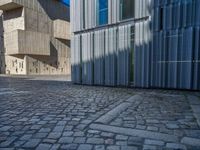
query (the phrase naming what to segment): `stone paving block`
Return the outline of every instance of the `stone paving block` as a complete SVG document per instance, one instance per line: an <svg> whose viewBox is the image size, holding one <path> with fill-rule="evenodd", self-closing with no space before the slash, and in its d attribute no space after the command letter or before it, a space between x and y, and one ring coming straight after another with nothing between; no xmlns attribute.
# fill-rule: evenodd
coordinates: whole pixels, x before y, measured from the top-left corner
<svg viewBox="0 0 200 150"><path fill-rule="evenodd" d="M181 143L188 145L197 146L199 146L200 148L200 139L192 138L188 137L184 137L183 139L182 137Z"/></svg>
<svg viewBox="0 0 200 150"><path fill-rule="evenodd" d="M53 130L53 132L62 132L64 130L65 126L56 126Z"/></svg>
<svg viewBox="0 0 200 150"><path fill-rule="evenodd" d="M143 145L143 150L157 150L159 149L155 146L151 145Z"/></svg>
<svg viewBox="0 0 200 150"><path fill-rule="evenodd" d="M23 135L20 139L21 140L26 140L30 139L33 135L31 134L27 134Z"/></svg>
<svg viewBox="0 0 200 150"><path fill-rule="evenodd" d="M105 149L108 150L120 150L120 146L109 146Z"/></svg>
<svg viewBox="0 0 200 150"><path fill-rule="evenodd" d="M50 149L52 145L48 144L39 144L39 146L35 149L38 150L49 150Z"/></svg>
<svg viewBox="0 0 200 150"><path fill-rule="evenodd" d="M43 139L43 142L46 143L53 144L57 143L57 139Z"/></svg>
<svg viewBox="0 0 200 150"><path fill-rule="evenodd" d="M50 150L59 150L60 144L54 144L51 148Z"/></svg>
<svg viewBox="0 0 200 150"><path fill-rule="evenodd" d="M86 138L84 137L76 137L73 142L76 143L80 144L84 144L86 140Z"/></svg>
<svg viewBox="0 0 200 150"><path fill-rule="evenodd" d="M53 139L57 139L61 137L62 133L63 132L51 132L48 136L48 138Z"/></svg>
<svg viewBox="0 0 200 150"><path fill-rule="evenodd" d="M165 141L170 142L178 141L178 137L177 137L173 135L166 134L155 132L143 130L132 129L128 128L115 127L106 125L98 124L91 124L90 127L92 129L98 129L102 131L112 132L120 134L123 134L131 136L136 136L144 138L148 138L157 140L161 140Z"/></svg>
<svg viewBox="0 0 200 150"><path fill-rule="evenodd" d="M94 150L105 150L105 146L103 145L96 145L94 148Z"/></svg>
<svg viewBox="0 0 200 150"><path fill-rule="evenodd" d="M122 135L117 135L116 138L116 140L127 140L128 138L128 136Z"/></svg>
<svg viewBox="0 0 200 150"><path fill-rule="evenodd" d="M7 131L13 127L11 126L4 126L0 128L0 131L3 132Z"/></svg>
<svg viewBox="0 0 200 150"><path fill-rule="evenodd" d="M1 143L0 142L0 147L5 147L3 148L11 146L9 145L11 144L18 138L14 136L12 137L10 137L5 140L7 141L5 141Z"/></svg>
<svg viewBox="0 0 200 150"><path fill-rule="evenodd" d="M163 146L165 143L164 142L159 140L155 140L145 139L144 144L150 145L154 145Z"/></svg>
<svg viewBox="0 0 200 150"><path fill-rule="evenodd" d="M29 139L31 140L27 140L29 141L27 142L22 146L25 148L34 148L39 144L41 140L39 139Z"/></svg>
<svg viewBox="0 0 200 150"><path fill-rule="evenodd" d="M142 149L137 147L132 146L121 146L121 150L137 150Z"/></svg>
<svg viewBox="0 0 200 150"><path fill-rule="evenodd" d="M22 145L27 141L18 141L14 142L14 147L18 147L16 148L22 147Z"/></svg>
<svg viewBox="0 0 200 150"><path fill-rule="evenodd" d="M61 148L61 149L66 150L77 150L78 145L76 144L64 144L66 145L62 145Z"/></svg>
<svg viewBox="0 0 200 150"><path fill-rule="evenodd" d="M88 144L81 144L80 146L79 144L78 150L92 150L93 146Z"/></svg>
<svg viewBox="0 0 200 150"><path fill-rule="evenodd" d="M176 124L166 124L166 127L169 129L178 129L180 127Z"/></svg>
<svg viewBox="0 0 200 150"><path fill-rule="evenodd" d="M71 136L75 133L72 131L64 131L63 134L63 136Z"/></svg>
<svg viewBox="0 0 200 150"><path fill-rule="evenodd" d="M182 150L186 150L187 149L185 145L177 143L167 143L166 146L168 148Z"/></svg>
<svg viewBox="0 0 200 150"><path fill-rule="evenodd" d="M139 137L129 137L128 141L128 145L138 146L142 146L144 141L144 139Z"/></svg>
<svg viewBox="0 0 200 150"><path fill-rule="evenodd" d="M128 146L127 141L116 141L116 145L127 146L127 144Z"/></svg>
<svg viewBox="0 0 200 150"><path fill-rule="evenodd" d="M106 137L110 138L114 137L114 134L112 133L106 132L102 132L101 135L102 137Z"/></svg>
<svg viewBox="0 0 200 150"><path fill-rule="evenodd" d="M102 138L88 138L87 141L88 144L104 144L104 139Z"/></svg>
<svg viewBox="0 0 200 150"><path fill-rule="evenodd" d="M129 107L129 106L133 105L131 103L125 102L123 103L122 103L113 109L109 111L109 112L102 116L98 119L97 118L96 122L105 124L110 122L112 120L119 114Z"/></svg>
<svg viewBox="0 0 200 150"><path fill-rule="evenodd" d="M40 138L44 138L49 134L47 133L37 133L33 135L33 138L37 138L36 139Z"/></svg>
<svg viewBox="0 0 200 150"><path fill-rule="evenodd" d="M49 128L42 128L38 131L41 132L50 132L52 130Z"/></svg>
<svg viewBox="0 0 200 150"><path fill-rule="evenodd" d="M78 137L83 137L85 135L84 132L80 131L76 131L78 132L74 132L73 136Z"/></svg>
<svg viewBox="0 0 200 150"><path fill-rule="evenodd" d="M114 141L115 143L114 139L105 139L105 144L108 145L114 145Z"/></svg>
<svg viewBox="0 0 200 150"><path fill-rule="evenodd" d="M58 143L65 144L72 143L74 138L72 137L61 137L58 142Z"/></svg>

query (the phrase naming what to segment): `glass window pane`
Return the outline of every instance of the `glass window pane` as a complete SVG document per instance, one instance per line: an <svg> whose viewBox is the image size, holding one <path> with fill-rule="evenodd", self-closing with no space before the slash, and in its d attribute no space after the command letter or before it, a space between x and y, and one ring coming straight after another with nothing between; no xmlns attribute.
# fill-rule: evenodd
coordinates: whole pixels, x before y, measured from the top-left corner
<svg viewBox="0 0 200 150"><path fill-rule="evenodd" d="M109 23L108 22L108 0L99 0L98 7L98 24L101 25Z"/></svg>
<svg viewBox="0 0 200 150"><path fill-rule="evenodd" d="M134 18L134 0L121 0L120 8L121 12L121 20L132 18Z"/></svg>

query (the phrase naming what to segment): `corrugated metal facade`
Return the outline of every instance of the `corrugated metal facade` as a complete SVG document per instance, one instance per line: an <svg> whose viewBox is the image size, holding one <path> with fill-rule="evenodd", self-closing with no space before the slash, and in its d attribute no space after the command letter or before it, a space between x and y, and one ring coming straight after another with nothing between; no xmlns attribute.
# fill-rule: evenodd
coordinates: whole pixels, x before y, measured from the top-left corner
<svg viewBox="0 0 200 150"><path fill-rule="evenodd" d="M121 86L130 86L148 88L152 87L161 88L172 88L183 89L200 90L200 4L200 0L135 0L135 14L133 19L120 21L120 0L108 0L108 24L104 26L97 26L97 15L96 6L98 0L73 0L71 3L71 11L72 31L74 35L72 42L72 79L74 83L94 85Z"/></svg>

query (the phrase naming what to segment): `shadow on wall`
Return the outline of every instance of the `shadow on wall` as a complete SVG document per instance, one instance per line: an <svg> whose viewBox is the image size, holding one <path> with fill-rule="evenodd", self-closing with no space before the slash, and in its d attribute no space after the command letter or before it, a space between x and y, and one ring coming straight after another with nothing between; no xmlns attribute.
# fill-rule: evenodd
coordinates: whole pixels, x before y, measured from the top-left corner
<svg viewBox="0 0 200 150"><path fill-rule="evenodd" d="M4 43L3 28L3 19L2 12L0 12L0 74L5 74L6 72L5 57L5 52Z"/></svg>
<svg viewBox="0 0 200 150"><path fill-rule="evenodd" d="M75 36L72 43L72 79L75 83L82 84L97 85L120 86L130 86L146 88L153 87L151 88L187 89L200 90L200 46L199 42L200 36L200 25L199 21L200 15L198 11L200 7L200 1L196 0L196 5L193 5L194 1L180 1L172 5L166 4L165 3L161 4L157 1L160 4L155 3L148 6L147 12L135 14L136 20L134 24L134 33L130 32L131 27L129 25L121 26L114 28L103 29L100 31L96 31ZM187 16L177 14L189 14ZM194 15L197 19L192 19ZM195 7L194 9L190 9L190 7ZM188 9L179 9L183 7ZM146 17L148 13L150 17ZM188 12L188 11L193 10L195 11Z"/></svg>
<svg viewBox="0 0 200 150"><path fill-rule="evenodd" d="M105 29L80 35L75 35L75 36L72 42L73 51L72 54L72 78L75 83L79 83L93 85L98 85L117 86L115 85L122 86L130 86L133 76L130 72L134 71L130 60L133 56L132 50L133 52L135 47L133 47L131 35L134 34L134 29L132 25L124 25L119 27L109 28Z"/></svg>
<svg viewBox="0 0 200 150"><path fill-rule="evenodd" d="M38 1L41 5L48 16L53 20L59 19L67 21L70 21L70 10L69 6L63 4L63 3L56 1L52 1L52 0L47 2L46 0L38 0ZM49 3L54 3L50 5L49 4ZM63 11L63 10L65 10L64 14Z"/></svg>

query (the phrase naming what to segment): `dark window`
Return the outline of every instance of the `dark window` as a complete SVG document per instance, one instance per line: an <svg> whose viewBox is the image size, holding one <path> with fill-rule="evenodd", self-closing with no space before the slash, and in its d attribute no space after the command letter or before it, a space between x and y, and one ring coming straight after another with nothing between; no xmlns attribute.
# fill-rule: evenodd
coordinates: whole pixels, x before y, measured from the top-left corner
<svg viewBox="0 0 200 150"><path fill-rule="evenodd" d="M130 61L130 68L131 66L130 71L130 78L131 84L134 84L134 50L135 36L135 30L134 26L131 26L131 36L130 34L131 38L131 46L130 55L130 59L131 63Z"/></svg>
<svg viewBox="0 0 200 150"><path fill-rule="evenodd" d="M160 21L160 30L163 30L163 8L160 8L160 19L159 17Z"/></svg>
<svg viewBox="0 0 200 150"><path fill-rule="evenodd" d="M83 28L85 28L85 6L86 8L85 4L85 0L83 0L83 15L82 13L83 17Z"/></svg>
<svg viewBox="0 0 200 150"><path fill-rule="evenodd" d="M123 20L131 18L134 18L134 1L136 0L120 0L120 19Z"/></svg>
<svg viewBox="0 0 200 150"><path fill-rule="evenodd" d="M97 19L98 23L96 24L103 25L108 23L108 0L98 0L98 8L97 6L98 10L97 8L98 12L97 14L98 16L98 21Z"/></svg>

